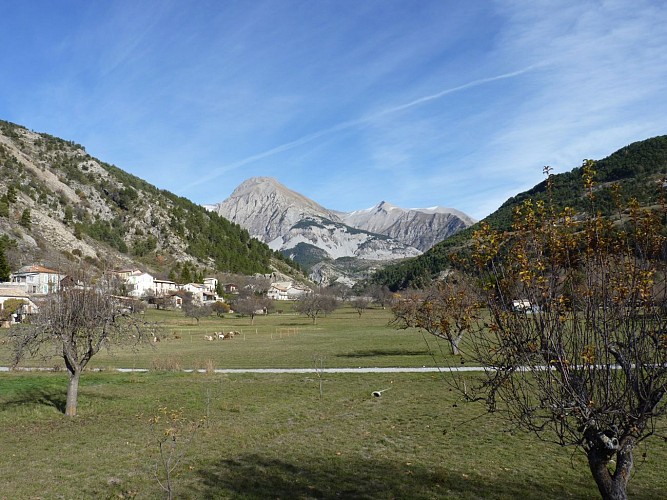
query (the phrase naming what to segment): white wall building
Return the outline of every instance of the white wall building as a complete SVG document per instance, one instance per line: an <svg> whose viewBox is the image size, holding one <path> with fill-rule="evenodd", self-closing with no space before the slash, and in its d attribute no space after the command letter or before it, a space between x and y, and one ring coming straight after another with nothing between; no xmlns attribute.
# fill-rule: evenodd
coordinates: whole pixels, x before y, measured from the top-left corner
<svg viewBox="0 0 667 500"><path fill-rule="evenodd" d="M154 279L152 275L137 270L133 272L129 276L125 278L125 283L127 287L129 296L139 298L144 296L149 292L155 293Z"/></svg>
<svg viewBox="0 0 667 500"><path fill-rule="evenodd" d="M215 278L208 277L203 280L203 284L207 291L211 292L215 292L218 285L218 280Z"/></svg>
<svg viewBox="0 0 667 500"><path fill-rule="evenodd" d="M271 284L267 293L267 298L274 300L294 300L306 293L311 292L308 289L295 285L291 282L277 282Z"/></svg>
<svg viewBox="0 0 667 500"><path fill-rule="evenodd" d="M14 283L18 283L23 285L26 292L30 294L47 294L58 290L61 279L66 275L39 265L24 266L17 272L11 274L10 281Z"/></svg>
<svg viewBox="0 0 667 500"><path fill-rule="evenodd" d="M204 295L205 289L202 284L194 283L189 283L182 286L181 289L184 291L191 293L195 302L204 303Z"/></svg>

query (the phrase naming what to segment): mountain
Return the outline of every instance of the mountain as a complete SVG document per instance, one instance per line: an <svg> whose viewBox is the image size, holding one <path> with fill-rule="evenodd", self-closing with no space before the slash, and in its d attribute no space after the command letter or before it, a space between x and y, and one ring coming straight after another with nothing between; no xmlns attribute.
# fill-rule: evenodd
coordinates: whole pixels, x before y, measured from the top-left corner
<svg viewBox="0 0 667 500"><path fill-rule="evenodd" d="M268 243L286 234L294 225L307 218L322 220L329 220L339 222L337 215L302 195L289 189L271 177L255 177L247 180L240 184L227 199L213 207L215 212L246 229L254 237Z"/></svg>
<svg viewBox="0 0 667 500"><path fill-rule="evenodd" d="M663 135L630 144L595 163L595 209L603 215L611 215L615 212L614 185L620 186L621 205L627 206L628 200L635 198L643 207L663 202L667 165L667 135ZM472 226L437 244L419 257L382 268L372 277L373 281L383 284L394 290L425 285L451 265L450 253L466 246L476 226ZM554 175L552 179L551 201L557 209L571 207L580 212L588 210L581 167L577 167L568 172ZM543 181L531 189L508 199L500 208L482 220L497 230L505 231L511 228L513 210L529 198L535 201L548 201L547 182Z"/></svg>
<svg viewBox="0 0 667 500"><path fill-rule="evenodd" d="M158 188L116 167L90 156L81 145L42 133L37 133L10 122L0 121L0 248L7 257L12 269L38 262L55 268L93 266L100 269L135 266L148 270L159 277L186 277L195 274L223 272L244 274L278 272L297 272L293 264L282 255L250 236L248 231L190 201Z"/></svg>
<svg viewBox="0 0 667 500"><path fill-rule="evenodd" d="M423 252L429 249L437 243L471 225L475 222L471 217L457 210L443 207L404 209L384 201L369 209L362 210L341 214L342 221L352 227L388 236Z"/></svg>
<svg viewBox="0 0 667 500"><path fill-rule="evenodd" d="M286 187L273 178L258 177L246 180L224 201L209 208L244 228L253 236L268 244L271 249L281 252L312 272L311 277L321 283L328 283L343 276L348 278L378 267L378 263L413 257L420 254L419 250L385 235L353 227L345 223L339 213L325 208L308 198ZM322 269L322 262L327 262L326 271Z"/></svg>

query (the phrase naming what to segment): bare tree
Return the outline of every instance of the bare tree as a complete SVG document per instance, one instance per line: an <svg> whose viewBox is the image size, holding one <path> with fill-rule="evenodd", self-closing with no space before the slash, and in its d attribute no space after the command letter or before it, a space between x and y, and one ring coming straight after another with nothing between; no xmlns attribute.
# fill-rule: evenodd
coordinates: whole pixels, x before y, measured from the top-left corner
<svg viewBox="0 0 667 500"><path fill-rule="evenodd" d="M355 297L351 302L352 307L355 309L360 317L363 313L370 305L370 300L365 297Z"/></svg>
<svg viewBox="0 0 667 500"><path fill-rule="evenodd" d="M181 297L183 298L182 309L186 317L192 318L196 320L198 325L200 318L207 317L211 315L214 311L207 305L201 304L199 301L195 300L192 293L188 292Z"/></svg>
<svg viewBox="0 0 667 500"><path fill-rule="evenodd" d="M347 301L350 297L352 291L350 287L340 283L335 283L321 290L323 294L332 296L343 301Z"/></svg>
<svg viewBox="0 0 667 500"><path fill-rule="evenodd" d="M136 346L147 338L154 338L157 330L155 326L138 320L136 316L131 315L106 288L93 287L89 281L85 286L62 288L48 295L40 304L38 314L33 317L30 324L17 329L13 332L14 354L14 365L18 365L25 357L38 354L62 357L69 375L65 414L69 416L75 416L77 411L78 391L80 377L91 358L103 348L110 348L114 345L123 344Z"/></svg>
<svg viewBox="0 0 667 500"><path fill-rule="evenodd" d="M372 284L368 290L371 296L384 310L386 305L392 301L392 297L393 295L389 288L386 285Z"/></svg>
<svg viewBox="0 0 667 500"><path fill-rule="evenodd" d="M254 319L257 314L266 314L273 306L273 301L262 295L251 293L251 294L239 297L233 304L233 310L240 314L250 316L251 320L251 324L254 324Z"/></svg>
<svg viewBox="0 0 667 500"><path fill-rule="evenodd" d="M665 414L667 386L667 279L666 240L663 233L666 209L642 210L635 201L616 223L595 214L591 162L584 162L584 178L592 202L589 214L576 214L569 209L558 212L548 204L526 202L517 212L511 233L500 234L484 225L475 233L473 258L488 313L482 318L462 350L464 356L487 367L486 378L480 386L460 385L468 398L484 400L490 410L506 416L519 427L563 446L577 446L585 452L592 475L604 499L625 499L633 465L633 452L639 443L655 433L657 419ZM531 307L515 307L517 302Z"/></svg>
<svg viewBox="0 0 667 500"><path fill-rule="evenodd" d="M337 306L337 300L332 296L310 293L302 295L298 298L294 305L294 310L300 314L303 314L312 319L313 324L316 324L318 317L333 312Z"/></svg>
<svg viewBox="0 0 667 500"><path fill-rule="evenodd" d="M192 445L197 431L204 424L205 420L193 420L185 417L183 409L170 409L166 407L160 407L155 415L149 419L150 429L159 452L159 456L154 466L154 477L164 492L167 499L172 500L175 496L175 483L176 471Z"/></svg>

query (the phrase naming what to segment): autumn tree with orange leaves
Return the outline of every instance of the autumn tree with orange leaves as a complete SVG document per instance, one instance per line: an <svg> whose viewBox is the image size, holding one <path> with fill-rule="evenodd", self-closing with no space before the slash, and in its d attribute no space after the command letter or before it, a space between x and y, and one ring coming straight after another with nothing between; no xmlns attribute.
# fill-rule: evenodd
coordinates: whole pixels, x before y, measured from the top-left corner
<svg viewBox="0 0 667 500"><path fill-rule="evenodd" d="M590 471L604 499L626 499L637 446L656 433L667 408L667 271L665 227L666 206L643 208L633 201L626 207L619 207L616 217L602 217L595 209L594 162L586 160L582 168L590 209L584 214L566 208L558 211L553 204L527 201L516 210L512 230L502 234L483 224L474 234L471 263L485 310L478 315L460 350L465 361L478 363L486 368L483 383L455 374L458 386L468 399L486 402L488 410L508 417L516 426L562 446L576 446L586 454ZM516 309L516 300L531 307Z"/></svg>
<svg viewBox="0 0 667 500"><path fill-rule="evenodd" d="M438 281L425 291L412 291L404 294L396 299L392 306L393 317L392 324L401 329L406 329L411 327L420 329L447 342L453 355L459 355L459 346L466 333L475 326L479 311L479 305L477 295L470 281L464 274L457 272L452 272L445 278Z"/></svg>

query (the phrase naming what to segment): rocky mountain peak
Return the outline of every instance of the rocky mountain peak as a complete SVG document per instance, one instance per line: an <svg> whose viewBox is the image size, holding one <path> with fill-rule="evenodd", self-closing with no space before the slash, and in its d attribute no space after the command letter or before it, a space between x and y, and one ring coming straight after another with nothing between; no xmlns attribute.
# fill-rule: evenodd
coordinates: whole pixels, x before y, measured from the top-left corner
<svg viewBox="0 0 667 500"><path fill-rule="evenodd" d="M239 196L254 191L273 192L282 190L283 191L291 191L275 179L271 177L253 177L244 181L233 191L232 196Z"/></svg>
<svg viewBox="0 0 667 500"><path fill-rule="evenodd" d="M238 224L249 231L251 235L267 243L284 234L292 226L302 220L311 217L321 218L339 222L338 216L310 199L288 188L275 179L268 177L253 177L240 184L226 200L213 206L213 211Z"/></svg>
<svg viewBox="0 0 667 500"><path fill-rule="evenodd" d="M275 179L270 177L253 177L240 184L233 192L228 200L251 199L257 202L265 202L269 201L274 204L285 206L292 205L299 207L304 211L304 215L322 214L336 218L331 212L310 199L295 191L288 188Z"/></svg>
<svg viewBox="0 0 667 500"><path fill-rule="evenodd" d="M383 200L376 206L378 210L382 210L387 212L398 208L398 207L388 202Z"/></svg>

